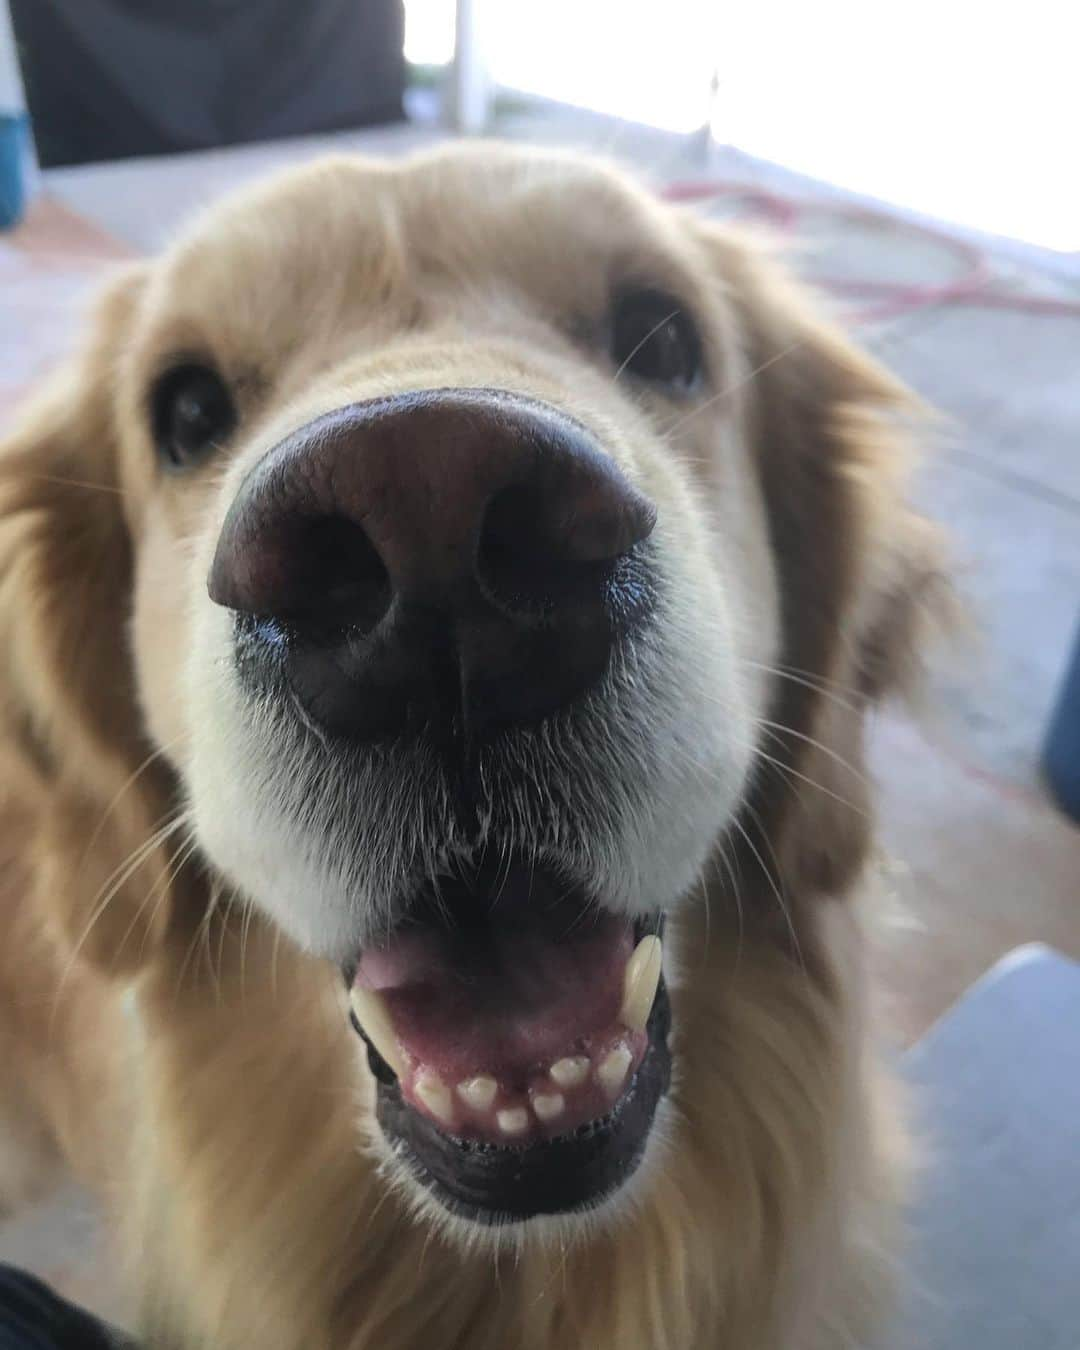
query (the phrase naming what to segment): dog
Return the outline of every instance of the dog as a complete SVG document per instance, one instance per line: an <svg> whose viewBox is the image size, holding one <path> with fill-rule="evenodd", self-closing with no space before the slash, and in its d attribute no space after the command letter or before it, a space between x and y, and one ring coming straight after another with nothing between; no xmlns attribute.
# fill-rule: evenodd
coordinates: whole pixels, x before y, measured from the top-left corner
<svg viewBox="0 0 1080 1350"><path fill-rule="evenodd" d="M3 1200L14 1205L67 1167L102 1193L116 1221L142 1343L155 1349L446 1350L831 1350L870 1343L888 1305L906 1182L904 1115L869 1029L859 905L873 851L872 804L861 760L868 712L915 675L943 563L934 529L907 505L913 421L910 394L824 318L765 246L654 198L612 168L579 157L488 144L449 148L395 164L336 157L288 172L212 208L159 259L126 266L108 282L77 351L21 412L0 459L0 629L5 933L0 956Z"/></svg>

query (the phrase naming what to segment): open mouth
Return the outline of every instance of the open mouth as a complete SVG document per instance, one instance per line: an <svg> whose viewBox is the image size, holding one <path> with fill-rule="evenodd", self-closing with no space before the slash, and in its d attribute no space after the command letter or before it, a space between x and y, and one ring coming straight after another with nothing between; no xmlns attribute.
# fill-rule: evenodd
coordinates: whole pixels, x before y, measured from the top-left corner
<svg viewBox="0 0 1080 1350"><path fill-rule="evenodd" d="M668 1088L670 1012L663 977L659 918L635 921L608 913L550 872L514 862L464 880L446 878L419 898L383 944L366 946L348 972L354 1025L364 1038L377 1087L377 1118L388 1141L416 1177L448 1210L483 1223L509 1222L596 1206L634 1173L643 1156L658 1102Z"/></svg>

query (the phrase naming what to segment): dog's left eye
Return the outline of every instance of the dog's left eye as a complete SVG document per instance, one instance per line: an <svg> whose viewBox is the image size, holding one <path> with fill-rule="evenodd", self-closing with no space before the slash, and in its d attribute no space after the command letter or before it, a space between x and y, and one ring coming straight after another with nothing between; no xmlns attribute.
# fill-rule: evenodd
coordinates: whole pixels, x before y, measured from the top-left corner
<svg viewBox="0 0 1080 1350"><path fill-rule="evenodd" d="M162 456L172 468L186 468L198 462L224 442L235 427L237 416L231 396L222 378L211 367L195 364L186 364L170 370L157 382L152 397L152 414L155 442Z"/></svg>
<svg viewBox="0 0 1080 1350"><path fill-rule="evenodd" d="M666 293L652 290L636 290L619 296L614 303L611 330L611 354L620 374L628 372L641 379L686 391L695 385L701 374L701 342L694 324L678 300Z"/></svg>

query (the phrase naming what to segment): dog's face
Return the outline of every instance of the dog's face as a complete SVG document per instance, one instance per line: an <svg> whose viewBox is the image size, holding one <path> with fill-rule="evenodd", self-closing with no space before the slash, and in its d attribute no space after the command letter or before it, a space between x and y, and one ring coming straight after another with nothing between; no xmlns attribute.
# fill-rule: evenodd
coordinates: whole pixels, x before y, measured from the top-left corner
<svg viewBox="0 0 1080 1350"><path fill-rule="evenodd" d="M134 692L149 740L170 763L207 870L308 950L340 966L373 1077L380 1134L411 1181L455 1213L482 1223L591 1208L629 1181L644 1156L673 1068L664 930L695 904L711 861L754 811L778 832L792 809L762 766L794 767L820 724L814 683L841 673L874 693L879 596L898 588L900 545L880 463L864 449L866 413L897 392L830 333L815 329L742 250L592 165L487 148L386 167L341 160L289 175L209 215L163 260L128 279L113 298L86 382L107 444L86 448L120 498L129 592L109 602L129 617ZM842 872L825 829L808 845ZM64 461L71 479L92 476L69 446Z"/></svg>
<svg viewBox="0 0 1080 1350"><path fill-rule="evenodd" d="M139 506L134 632L140 692L154 740L173 749L201 845L216 869L300 942L344 967L379 1084L381 1125L450 1204L480 1213L520 1216L590 1203L622 1181L639 1160L669 1071L659 935L667 912L684 901L742 795L777 639L777 587L751 451L722 392L747 374L718 287L710 287L701 246L682 223L590 168L468 155L396 170L342 164L289 179L207 221L160 269L141 308L122 393L141 429L126 447L128 481Z"/></svg>

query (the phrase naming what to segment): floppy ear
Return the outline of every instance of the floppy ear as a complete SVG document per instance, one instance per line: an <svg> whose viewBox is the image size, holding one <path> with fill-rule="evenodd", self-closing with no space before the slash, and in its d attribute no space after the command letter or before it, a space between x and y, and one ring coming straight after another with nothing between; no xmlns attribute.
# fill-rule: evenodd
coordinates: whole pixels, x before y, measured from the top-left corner
<svg viewBox="0 0 1080 1350"><path fill-rule="evenodd" d="M765 250L736 235L702 226L702 233L739 319L748 369L750 436L758 462L780 587L782 639L769 722L748 829L766 833L788 886L795 892L841 893L864 862L869 842L869 803L863 771L863 739L866 710L889 693L912 691L928 631L947 615L950 595L943 543L936 529L912 510L906 500L915 435L929 423L928 413L908 390L853 344Z"/></svg>
<svg viewBox="0 0 1080 1350"><path fill-rule="evenodd" d="M131 557L120 482L113 400L115 369L142 282L142 269L135 266L113 280L98 302L86 342L22 410L0 453L0 789L35 820L35 836L22 842L43 911L53 916L65 942L105 969L130 969L164 922L163 905L154 904L154 888L168 865L162 848L143 849L168 802L163 776L150 770L132 779L149 752L141 737L127 633L131 592Z"/></svg>

